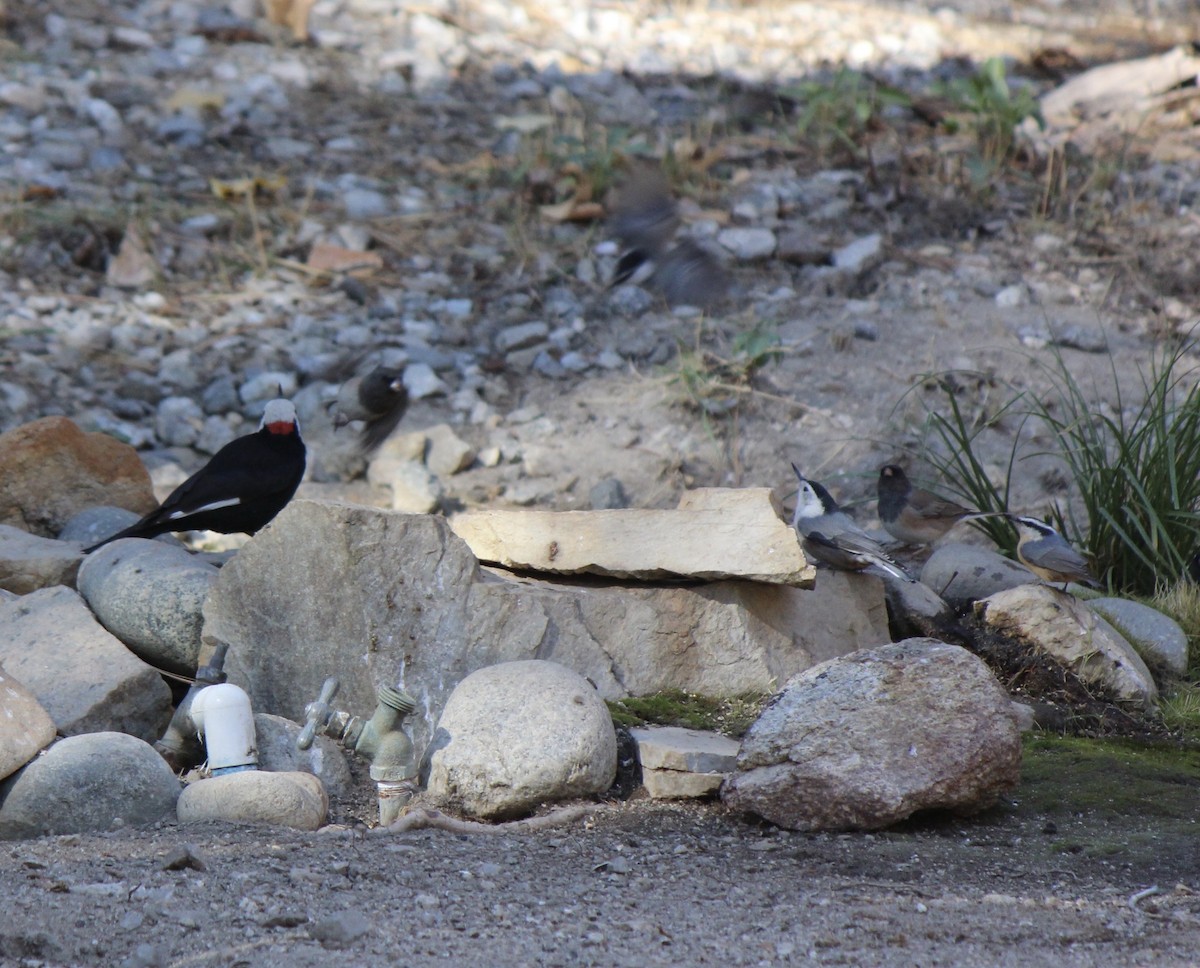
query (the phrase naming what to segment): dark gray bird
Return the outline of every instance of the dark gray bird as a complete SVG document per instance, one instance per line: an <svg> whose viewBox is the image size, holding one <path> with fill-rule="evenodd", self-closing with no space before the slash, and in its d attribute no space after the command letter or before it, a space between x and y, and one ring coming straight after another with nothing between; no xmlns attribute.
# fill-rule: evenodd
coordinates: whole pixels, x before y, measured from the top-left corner
<svg viewBox="0 0 1200 968"><path fill-rule="evenodd" d="M399 369L382 366L377 366L365 374L345 381L339 390L337 398L329 404L334 427L338 429L353 421L362 421L364 425L358 437L358 450L365 457L380 446L394 430L406 412L410 400Z"/></svg>
<svg viewBox="0 0 1200 968"><path fill-rule="evenodd" d="M1087 562L1054 528L1036 518L1007 514L1018 533L1017 557L1027 568L1043 581L1050 584L1062 583L1064 590L1070 581L1094 587L1100 586L1091 574Z"/></svg>
<svg viewBox="0 0 1200 968"><path fill-rule="evenodd" d="M983 512L963 506L924 489L914 487L902 468L890 463L881 469L877 486L879 519L884 529L896 540L911 545L933 544L959 523L977 518L1000 515L1005 512Z"/></svg>
<svg viewBox="0 0 1200 968"><path fill-rule="evenodd" d="M723 298L729 287L728 275L717 257L696 240L685 238L675 243L674 238L680 226L678 211L665 176L658 169L642 168L634 172L619 189L608 220L610 230L623 246L610 286L626 283L643 284L659 288L670 305L708 306Z"/></svg>
<svg viewBox="0 0 1200 968"><path fill-rule="evenodd" d="M910 582L915 581L899 563L886 554L881 545L850 518L820 483L806 478L794 463L793 468L799 481L799 490L792 525L802 537L802 545L806 553L815 559L839 570L862 571L875 567L896 578Z"/></svg>
<svg viewBox="0 0 1200 968"><path fill-rule="evenodd" d="M216 452L207 464L176 488L156 511L152 512L133 525L85 549L85 555L114 540L129 537L151 538L167 532L191 530L209 530L227 534L238 532L253 534L270 522L293 497L303 477L306 461L306 447L301 439L294 405L286 399L276 399L267 403L258 431L235 439Z"/></svg>

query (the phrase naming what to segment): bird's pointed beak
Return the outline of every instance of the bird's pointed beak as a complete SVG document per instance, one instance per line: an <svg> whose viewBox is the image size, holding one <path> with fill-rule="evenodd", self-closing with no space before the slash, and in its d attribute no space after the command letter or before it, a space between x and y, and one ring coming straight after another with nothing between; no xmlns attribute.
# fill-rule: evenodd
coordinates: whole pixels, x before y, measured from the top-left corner
<svg viewBox="0 0 1200 968"><path fill-rule="evenodd" d="M802 483L806 481L805 477L797 465L792 461L791 466L798 479Z"/></svg>

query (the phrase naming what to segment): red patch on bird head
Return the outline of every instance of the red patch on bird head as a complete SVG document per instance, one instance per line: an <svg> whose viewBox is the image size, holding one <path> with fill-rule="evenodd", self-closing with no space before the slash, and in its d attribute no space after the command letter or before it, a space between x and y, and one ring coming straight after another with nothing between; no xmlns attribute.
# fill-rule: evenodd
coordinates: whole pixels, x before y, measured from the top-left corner
<svg viewBox="0 0 1200 968"><path fill-rule="evenodd" d="M274 422L266 424L266 427L271 434L288 435L294 433L296 429L295 422Z"/></svg>

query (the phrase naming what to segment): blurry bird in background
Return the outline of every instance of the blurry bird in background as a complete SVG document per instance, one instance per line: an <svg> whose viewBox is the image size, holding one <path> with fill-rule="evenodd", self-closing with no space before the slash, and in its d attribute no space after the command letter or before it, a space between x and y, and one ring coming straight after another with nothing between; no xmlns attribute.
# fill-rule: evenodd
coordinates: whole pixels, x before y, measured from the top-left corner
<svg viewBox="0 0 1200 968"><path fill-rule="evenodd" d="M647 285L659 289L671 306L688 305L706 308L721 300L729 290L728 274L716 256L697 241L686 237L674 242L681 223L677 206L662 170L645 166L634 171L617 190L608 218L609 229L623 247L610 286L626 283Z"/></svg>
<svg viewBox="0 0 1200 968"><path fill-rule="evenodd" d="M360 455L366 456L373 452L389 437L405 414L409 401L401 369L379 365L360 376L352 377L343 383L336 398L328 405L335 429L339 429L353 421L363 421L357 444Z"/></svg>

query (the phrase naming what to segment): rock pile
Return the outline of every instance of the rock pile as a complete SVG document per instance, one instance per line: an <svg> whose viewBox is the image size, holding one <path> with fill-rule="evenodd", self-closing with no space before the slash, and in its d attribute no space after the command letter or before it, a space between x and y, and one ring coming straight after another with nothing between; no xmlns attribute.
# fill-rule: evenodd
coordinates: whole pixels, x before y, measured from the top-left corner
<svg viewBox="0 0 1200 968"><path fill-rule="evenodd" d="M782 691L749 731L733 766L731 742L684 732L639 733L643 782L654 796L694 796L720 794L731 804L780 824L808 829L886 826L922 808L981 809L1013 785L1019 760L1018 728L1007 698L983 663L961 648L926 639L890 645L882 582L864 575L812 570L764 490L697 491L675 511L513 512L446 519L328 501L297 500L220 567L167 538L117 540L79 562L79 543L0 528L0 585L19 590L0 601L1 646L0 837L151 822L174 812L181 822L218 818L315 828L326 822L329 792L344 793L348 784L343 750L328 740L301 755L294 740L327 676L340 678L345 716L369 717L379 685L400 687L412 701L406 720L429 798L483 819L518 816L549 800L601 794L614 782L617 753L613 724L602 700L680 689L716 696ZM978 614L1124 699L1147 705L1156 697L1153 676L1118 631L1072 596L1035 583L975 550L945 545L929 560L928 575L970 575ZM221 643L229 648L225 670L258 711L260 768L181 785L150 743L162 734L174 703L162 673L190 674ZM1148 615L1105 604L1122 626L1165 635ZM1156 653L1155 668L1177 667L1187 652L1167 636ZM89 531L94 511L61 522L64 535ZM702 534L691 572L680 550ZM52 520L52 514L22 506L20 520ZM89 791L86 810L67 804L74 789ZM481 563L468 541L489 559L523 568L521 572ZM65 446L90 446L68 433Z"/></svg>

